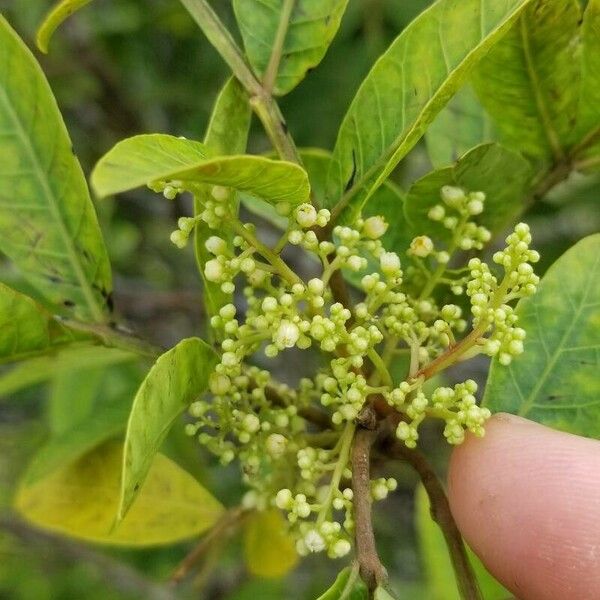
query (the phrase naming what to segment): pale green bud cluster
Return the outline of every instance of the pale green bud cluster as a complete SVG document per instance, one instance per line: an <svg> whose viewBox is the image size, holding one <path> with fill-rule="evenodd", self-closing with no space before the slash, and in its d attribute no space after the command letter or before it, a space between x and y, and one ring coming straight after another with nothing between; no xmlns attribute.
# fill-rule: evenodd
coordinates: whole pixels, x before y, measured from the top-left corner
<svg viewBox="0 0 600 600"><path fill-rule="evenodd" d="M458 251L481 250L491 238L491 232L483 226L477 224L472 219L484 211L485 195L482 191L468 192L458 187L446 185L441 188L440 196L443 203L434 205L427 213L429 219L439 223L445 228L452 232L452 239L447 248L437 249L433 240L427 236L418 236L413 239L407 253L416 259L433 258L441 267L448 264L454 252ZM451 284L453 290L457 295L462 293L462 280L460 279Z"/></svg>
<svg viewBox="0 0 600 600"><path fill-rule="evenodd" d="M474 325L482 327L484 331L492 330L483 347L483 351L490 356L498 355L500 362L504 365L510 364L512 358L522 353L524 349L525 330L516 326L517 316L508 302L535 293L539 280L531 265L539 260L539 254L529 248L531 237L528 226L521 222L506 239L507 246L504 250L494 253L493 261L504 268L504 279L499 283L497 277L492 274L488 265L479 259L471 259L468 264L470 276L467 286L467 293L471 301L471 309L474 319Z"/></svg>
<svg viewBox="0 0 600 600"><path fill-rule="evenodd" d="M452 232L452 242L442 247L427 235L415 236L407 250L409 264L404 270L400 254L385 247L381 239L389 228L384 218L376 215L332 228L332 241L319 239L318 230L330 224L331 212L306 203L295 206L283 202L276 205L277 212L288 219L288 227L275 249L266 251L252 224L230 224L236 218L232 190L218 186L191 189L202 202L198 217L182 217L170 239L182 248L200 221L217 231L204 242L210 257L203 266L204 277L227 293L243 288L244 307L224 304L210 321L220 358L209 380L209 394L191 404L186 432L195 437L224 464L239 460L243 481L250 489L243 501L246 507L275 506L285 512L300 555L325 551L332 559L348 555L354 530L353 493L344 482L351 478L349 455L356 420L367 403L377 394L400 414L395 436L410 448L417 446L420 424L428 417L444 420L444 435L450 444L461 444L467 431L481 436L490 410L478 406L475 399L476 385L470 380L426 394L423 387L427 366L457 346L456 339L468 325L460 305L435 288L441 282L457 295L467 289L474 325L480 335L472 351L496 355L504 365L523 350L524 331L516 326L516 315L509 302L534 292L538 279L531 266L540 257L528 247L532 240L527 227L521 223L507 239L507 247L494 255L494 261L504 268L505 276L500 282L485 263L473 258L466 269L446 268L455 251L481 249L490 238L488 230L473 221L484 209L485 194L448 186L441 189L441 202L430 209L428 216ZM315 376L301 379L293 388L276 382L268 371L250 365L253 360L311 348L327 355ZM302 248L322 264L321 273L304 281L285 264L279 253L286 243ZM335 300L329 285L340 270L359 274L361 297L352 309ZM410 371L401 383L394 382L387 367L397 349L410 353ZM397 486L396 480L383 477L371 481L372 500L384 500ZM184 190L182 182L159 182L153 187L171 197ZM315 431L306 414L317 410L326 420L325 431Z"/></svg>
<svg viewBox="0 0 600 600"><path fill-rule="evenodd" d="M489 409L479 407L476 402L475 394L477 390L477 384L472 380L468 380L453 387L437 387L428 399L418 383L403 382L387 395L388 402L407 417L397 425L396 437L410 448L414 448L419 438L418 427L427 416L441 419L445 421L444 435L449 443L455 445L463 442L467 430L480 437L484 435L484 423L491 415Z"/></svg>

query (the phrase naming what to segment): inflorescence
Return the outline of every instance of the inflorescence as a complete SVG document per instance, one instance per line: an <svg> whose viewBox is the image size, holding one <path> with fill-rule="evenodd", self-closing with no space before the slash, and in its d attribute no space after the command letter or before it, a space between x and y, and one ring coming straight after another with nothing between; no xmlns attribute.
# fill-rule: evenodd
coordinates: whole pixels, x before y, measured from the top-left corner
<svg viewBox="0 0 600 600"><path fill-rule="evenodd" d="M283 203L277 206L278 213L288 218L288 228L274 251L265 252L252 224L241 224L233 210L230 191L216 185L198 217L182 217L170 240L182 248L199 222L216 231L204 244L211 257L204 266L204 277L230 295L242 284L245 303L243 314L234 304L226 303L210 321L220 345L220 361L210 378L210 395L192 403L187 431L226 464L238 459L244 483L250 488L243 501L248 507L276 506L286 513L300 554L325 551L334 559L351 551L354 525L349 455L357 417L365 406L377 398L398 413L396 435L409 449L417 446L420 424L428 417L444 421L444 436L450 444L461 444L467 431L482 437L490 411L476 404L477 383L470 379L450 387L423 388L427 379L447 366L478 354L495 355L504 366L523 351L524 330L518 327L512 302L534 293L539 280L531 267L540 257L531 247L529 227L521 222L506 239L506 249L493 254L494 269L478 258L471 258L464 269L449 268L457 253L481 250L491 238L490 231L474 220L484 212L485 194L448 186L441 189L440 202L429 209L428 218L449 230L451 240L445 244L424 235L413 238L404 258L386 248L381 240L389 226L381 216L357 219L351 226L333 226L331 242L320 240L315 230L328 226L331 214L308 203L293 207ZM325 365L312 379L302 378L294 389L275 381L270 372L251 365L253 356L262 351L269 359L291 348L305 349L318 348L328 358ZM300 247L317 258L322 266L321 275L304 282L278 256L285 244ZM360 279L361 301L351 309L334 300L329 284L339 270L365 275ZM394 478L372 480L372 500L382 500L397 486ZM318 405L331 424L324 432L311 424L309 410ZM170 199L183 190L182 182L162 182L153 187ZM403 354L408 356L406 374L397 382L388 367ZM416 272L425 282L416 293L413 276ZM367 272L375 260L378 268Z"/></svg>

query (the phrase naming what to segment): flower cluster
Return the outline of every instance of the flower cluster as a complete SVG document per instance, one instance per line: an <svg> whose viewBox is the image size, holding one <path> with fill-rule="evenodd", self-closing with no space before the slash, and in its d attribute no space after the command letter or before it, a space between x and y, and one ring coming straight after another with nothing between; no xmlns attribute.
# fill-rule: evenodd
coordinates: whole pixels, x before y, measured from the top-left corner
<svg viewBox="0 0 600 600"><path fill-rule="evenodd" d="M440 248L426 234L414 238L408 249L390 250L380 241L389 226L381 216L356 219L352 224L333 226L330 241L318 232L329 225L331 213L307 203L294 207L286 203L277 204L277 212L288 219L287 229L273 250L258 240L254 225L236 222L229 190L217 186L203 196L202 209L196 217L182 218L171 240L181 248L199 222L228 233L210 236L204 245L211 257L204 265L204 276L228 294L243 286L244 309L226 303L210 321L219 343L220 360L210 378L210 393L192 404L187 431L225 464L238 459L244 481L250 489L243 504L255 507L276 506L286 514L300 554L325 551L333 559L349 553L354 529L350 453L357 420L365 406L381 400L398 412L397 438L412 449L417 445L419 425L428 417L444 421L444 437L452 444L461 444L467 431L481 436L490 411L477 405L475 381L470 380L426 393L423 385L430 367L460 351L456 360L481 352L498 356L503 365L523 350L524 331L516 326L516 316L510 302L534 292L538 281L531 266L539 257L528 247L532 239L526 226L521 223L507 239L507 247L494 255L494 261L505 270L501 280L480 259L472 259L465 270L447 267L456 252L481 249L490 238L489 231L472 220L484 210L485 194L448 186L441 190L441 203L430 208L428 217L452 232L450 243ZM271 373L251 365L258 353L270 359L292 349L300 350L315 349L326 358L313 378L302 378L294 388L275 381ZM287 243L313 255L322 266L320 275L304 281L282 260L280 252ZM342 304L332 291L330 284L339 271L357 273L361 298L353 307ZM442 282L455 294L466 292L471 304L473 330L459 342L469 323L460 305L436 288ZM371 482L372 500L383 500L397 485L394 479L378 478ZM389 366L400 351L410 357L405 374L392 376ZM177 182L161 182L161 191L169 196L180 191ZM419 267L420 279L412 276L415 267L402 268L403 252Z"/></svg>

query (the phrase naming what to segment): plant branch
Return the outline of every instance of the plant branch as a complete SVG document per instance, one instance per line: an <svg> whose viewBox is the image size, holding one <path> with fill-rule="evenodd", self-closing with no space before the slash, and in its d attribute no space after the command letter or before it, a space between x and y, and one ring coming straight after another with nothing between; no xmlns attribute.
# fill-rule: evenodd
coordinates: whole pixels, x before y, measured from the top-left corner
<svg viewBox="0 0 600 600"><path fill-rule="evenodd" d="M181 562L176 568L168 581L173 585L179 584L187 575L192 568L204 555L216 541L223 537L228 537L231 533L240 523L247 511L241 507L237 507L226 511L219 520L213 527Z"/></svg>
<svg viewBox="0 0 600 600"><path fill-rule="evenodd" d="M389 439L383 450L390 457L402 459L409 463L418 474L429 497L431 515L442 531L449 552L461 598L465 600L478 600L482 598L474 572L468 558L465 545L451 512L447 497L439 479L423 454L416 450L409 449L394 439Z"/></svg>
<svg viewBox="0 0 600 600"><path fill-rule="evenodd" d="M376 547L371 514L370 467L370 461L371 447L377 435L377 431L359 427L355 433L351 456L352 468L352 481L355 527L355 538L357 558L360 566L360 573L361 577L371 592L380 584L385 584L387 580L387 572L379 557Z"/></svg>
<svg viewBox="0 0 600 600"><path fill-rule="evenodd" d="M288 30L290 18L295 6L295 0L284 0L282 10L278 27L273 45L272 52L263 79L263 87L266 93L271 95L275 84L282 56L283 47L285 42L286 35Z"/></svg>
<svg viewBox="0 0 600 600"><path fill-rule="evenodd" d="M262 93L262 87L249 66L231 34L206 0L180 0L184 6L201 29L209 41L218 52L230 68L233 73L250 95L257 95Z"/></svg>
<svg viewBox="0 0 600 600"><path fill-rule="evenodd" d="M230 68L234 76L239 80L250 96L250 104L261 121L271 141L283 159L302 164L301 158L289 133L283 117L277 104L269 93L265 90L252 71L232 36L206 0L180 0L204 33L209 41L218 52Z"/></svg>

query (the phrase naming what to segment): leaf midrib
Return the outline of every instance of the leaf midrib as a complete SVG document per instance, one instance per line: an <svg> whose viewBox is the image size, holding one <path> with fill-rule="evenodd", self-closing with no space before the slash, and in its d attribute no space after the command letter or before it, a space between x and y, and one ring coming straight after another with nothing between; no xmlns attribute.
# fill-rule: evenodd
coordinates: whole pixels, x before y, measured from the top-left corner
<svg viewBox="0 0 600 600"><path fill-rule="evenodd" d="M360 178L351 189L344 193L332 210L334 220L347 207L354 196L358 194L372 177L381 169L380 175L367 191L362 204L363 206L390 174L385 174L385 168L403 148L408 140L419 128L422 116L437 99L440 94L445 88L450 75L459 72L468 64L473 54L478 51L484 38L480 34L479 44L472 49L452 72L447 72L448 76L419 112L418 117L410 128L401 132L388 147L385 152ZM494 39L498 32L505 27L512 21L518 18L518 14L531 0L525 0L521 6L512 14L504 19L489 33L485 39L490 40ZM365 81L357 91L357 96L361 92ZM424 12L431 10L434 5L428 9ZM397 164L402 157L395 162ZM345 182L341 182L342 187Z"/></svg>
<svg viewBox="0 0 600 600"><path fill-rule="evenodd" d="M61 214L56 205L56 198L48 183L45 172L42 168L38 157L27 136L22 122L18 114L14 109L5 89L0 87L0 98L9 116L15 126L15 131L30 160L34 174L38 180L43 190L45 198L55 222L58 227L67 251L67 257L83 292L94 319L101 322L103 313L96 301L80 264L69 233L65 226Z"/></svg>

